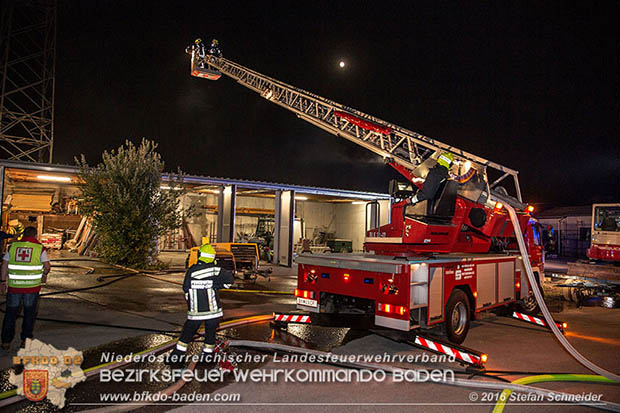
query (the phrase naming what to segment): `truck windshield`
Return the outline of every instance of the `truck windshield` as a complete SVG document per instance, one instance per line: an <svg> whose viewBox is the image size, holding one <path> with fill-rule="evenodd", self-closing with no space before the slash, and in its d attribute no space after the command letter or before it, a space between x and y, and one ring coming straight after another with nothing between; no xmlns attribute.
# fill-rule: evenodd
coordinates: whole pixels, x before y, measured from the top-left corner
<svg viewBox="0 0 620 413"><path fill-rule="evenodd" d="M595 206L594 225L594 230L603 231L616 232L620 232L620 206Z"/></svg>

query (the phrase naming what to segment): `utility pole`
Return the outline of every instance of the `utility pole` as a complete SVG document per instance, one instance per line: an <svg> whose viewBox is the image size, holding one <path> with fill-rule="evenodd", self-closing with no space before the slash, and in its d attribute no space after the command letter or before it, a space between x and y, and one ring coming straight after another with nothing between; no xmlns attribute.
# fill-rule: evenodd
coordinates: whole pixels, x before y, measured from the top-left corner
<svg viewBox="0 0 620 413"><path fill-rule="evenodd" d="M54 127L55 60L57 7L56 0L3 0L0 25L0 46L1 60L0 71L1 90L0 101L0 158L25 161L51 163L53 153Z"/></svg>

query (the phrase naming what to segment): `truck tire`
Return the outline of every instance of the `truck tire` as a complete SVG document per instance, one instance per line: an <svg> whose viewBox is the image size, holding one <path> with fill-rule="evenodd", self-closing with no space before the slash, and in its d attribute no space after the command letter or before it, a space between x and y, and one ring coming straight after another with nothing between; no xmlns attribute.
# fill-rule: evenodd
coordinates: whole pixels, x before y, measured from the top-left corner
<svg viewBox="0 0 620 413"><path fill-rule="evenodd" d="M517 302L518 309L524 312L529 313L535 314L540 313L540 308L532 292L526 299L522 299ZM538 272L533 272L538 282L538 287L544 300L544 291L540 282L540 278L539 277Z"/></svg>
<svg viewBox="0 0 620 413"><path fill-rule="evenodd" d="M518 309L524 312L529 313L535 314L540 313L540 308L533 294L531 294L525 299L517 301ZM541 287L540 291L544 299L544 293Z"/></svg>
<svg viewBox="0 0 620 413"><path fill-rule="evenodd" d="M455 344L459 344L464 341L470 327L471 314L469 301L466 294L462 290L456 289L452 293L446 305L445 312L445 332L448 339Z"/></svg>

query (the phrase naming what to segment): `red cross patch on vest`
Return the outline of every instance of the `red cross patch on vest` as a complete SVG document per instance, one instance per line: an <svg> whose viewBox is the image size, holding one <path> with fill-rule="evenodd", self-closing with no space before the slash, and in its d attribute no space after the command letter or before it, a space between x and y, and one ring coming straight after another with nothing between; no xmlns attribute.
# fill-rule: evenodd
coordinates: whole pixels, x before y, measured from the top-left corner
<svg viewBox="0 0 620 413"><path fill-rule="evenodd" d="M16 254L15 259L16 262L31 262L33 248L22 247L18 247L16 250Z"/></svg>

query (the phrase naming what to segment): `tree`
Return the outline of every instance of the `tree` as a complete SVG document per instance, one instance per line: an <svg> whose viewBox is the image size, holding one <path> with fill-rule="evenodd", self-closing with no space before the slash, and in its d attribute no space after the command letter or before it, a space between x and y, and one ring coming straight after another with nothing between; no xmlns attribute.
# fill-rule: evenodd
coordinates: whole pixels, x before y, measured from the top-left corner
<svg viewBox="0 0 620 413"><path fill-rule="evenodd" d="M98 238L96 248L101 257L109 263L125 265L136 268L144 268L156 262L157 238L181 226L183 221L183 215L192 212L180 210L180 199L184 192L181 188L182 182L182 174L180 170L167 181L161 181L164 164L156 150L157 144L144 138L138 148L129 141L115 151L103 153L101 163L94 167L89 167L84 156L75 159L80 171L79 175L83 183L81 187L82 195L80 202L81 211L92 220ZM162 189L162 182L171 189Z"/></svg>

